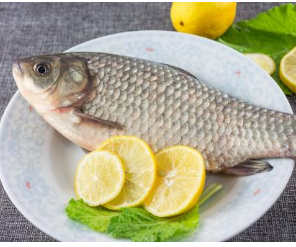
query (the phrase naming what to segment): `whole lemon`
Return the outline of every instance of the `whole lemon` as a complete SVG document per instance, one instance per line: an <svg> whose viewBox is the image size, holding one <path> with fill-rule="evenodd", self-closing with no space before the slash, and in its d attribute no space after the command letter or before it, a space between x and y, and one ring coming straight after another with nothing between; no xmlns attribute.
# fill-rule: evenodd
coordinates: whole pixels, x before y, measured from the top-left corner
<svg viewBox="0 0 296 247"><path fill-rule="evenodd" d="M236 3L234 2L173 2L171 9L171 20L175 29L180 32L188 33L197 35L213 39L215 39L222 35L230 26L233 22L235 18L236 12Z"/></svg>

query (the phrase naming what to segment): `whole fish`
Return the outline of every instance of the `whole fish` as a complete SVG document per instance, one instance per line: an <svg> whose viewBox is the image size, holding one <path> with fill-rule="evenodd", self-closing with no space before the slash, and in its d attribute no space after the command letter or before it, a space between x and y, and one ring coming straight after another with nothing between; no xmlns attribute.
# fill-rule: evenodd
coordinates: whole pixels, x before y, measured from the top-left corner
<svg viewBox="0 0 296 247"><path fill-rule="evenodd" d="M91 151L96 149L99 144L109 138L116 135L133 135L141 138L149 144L154 152L169 146L178 145L187 145L201 152L204 158L207 171L239 175L248 175L273 169L263 158L287 157L296 158L296 116L263 108L246 103L208 86L184 70L168 65L135 58L103 53L63 53L65 54L45 55L21 59L13 64L13 76L23 97L30 103L45 120L64 136L81 147Z"/></svg>

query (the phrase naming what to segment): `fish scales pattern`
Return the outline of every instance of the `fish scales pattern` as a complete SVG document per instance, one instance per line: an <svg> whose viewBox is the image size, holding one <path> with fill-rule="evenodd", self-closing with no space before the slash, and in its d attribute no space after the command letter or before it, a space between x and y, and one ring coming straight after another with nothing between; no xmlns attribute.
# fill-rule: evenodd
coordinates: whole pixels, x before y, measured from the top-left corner
<svg viewBox="0 0 296 247"><path fill-rule="evenodd" d="M82 111L97 118L120 123L124 126L124 134L137 136L148 142L154 152L169 146L178 145L188 145L200 151L205 158L207 171L219 171L225 168L234 166L246 160L267 157L273 157L294 156L296 151L295 131L295 116L269 110L248 104L209 87L193 78L165 65L144 60L108 54L100 54L92 55L86 53L82 56L87 59L90 73L93 77L96 96L82 106ZM122 132L121 130L110 130L107 125L103 132L103 137L107 139Z"/></svg>

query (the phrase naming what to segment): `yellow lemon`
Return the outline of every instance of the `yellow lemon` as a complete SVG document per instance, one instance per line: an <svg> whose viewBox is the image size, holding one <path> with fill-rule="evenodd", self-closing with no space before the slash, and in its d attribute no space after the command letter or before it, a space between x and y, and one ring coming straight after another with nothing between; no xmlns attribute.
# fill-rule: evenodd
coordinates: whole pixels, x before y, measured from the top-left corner
<svg viewBox="0 0 296 247"><path fill-rule="evenodd" d="M234 2L180 2L173 2L171 9L171 20L174 27L177 31L201 36L213 39L215 39L222 35L230 26L233 22L235 18L236 12L236 3Z"/></svg>
<svg viewBox="0 0 296 247"><path fill-rule="evenodd" d="M151 149L145 142L138 138L130 136L118 136L111 138L100 145L97 150L107 150L115 153L122 159L125 169L125 182L121 191L116 198L103 205L104 207L115 210L118 210L122 207L131 207L140 205L146 198L152 189L155 182L156 174L156 164L154 155Z"/></svg>
<svg viewBox="0 0 296 247"><path fill-rule="evenodd" d="M80 161L76 170L74 186L75 186L75 191L78 198L82 198L88 205L93 206L97 206L105 203L115 198L120 192L123 186L125 179L125 174L123 164L119 157L115 154L108 151L102 151L98 152L92 152L84 156L81 161Z"/></svg>
<svg viewBox="0 0 296 247"><path fill-rule="evenodd" d="M246 54L243 54L250 59L270 75L273 74L276 69L276 65L273 59L269 56L264 54L256 53L250 53Z"/></svg>
<svg viewBox="0 0 296 247"><path fill-rule="evenodd" d="M191 209L196 204L202 193L205 181L205 168L203 159L200 153L196 150L186 146L175 146L163 150L156 154L155 156L157 164L157 175L155 185L153 189L144 203L144 206L147 211L158 217L165 217L177 215L185 212Z"/></svg>
<svg viewBox="0 0 296 247"><path fill-rule="evenodd" d="M286 86L290 89L295 93L296 93L296 47L293 49L283 57L280 63L280 68L279 72L280 78Z"/></svg>

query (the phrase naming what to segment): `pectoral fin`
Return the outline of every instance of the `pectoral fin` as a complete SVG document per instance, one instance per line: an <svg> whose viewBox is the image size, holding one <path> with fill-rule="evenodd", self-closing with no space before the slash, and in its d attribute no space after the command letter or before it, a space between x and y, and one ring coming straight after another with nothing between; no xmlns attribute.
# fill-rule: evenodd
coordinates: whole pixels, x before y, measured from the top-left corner
<svg viewBox="0 0 296 247"><path fill-rule="evenodd" d="M246 161L241 163L233 167L228 168L224 170L223 169L223 173L228 174L241 176L245 176L252 175L258 173L267 172L272 170L273 168L268 162L261 160L248 160Z"/></svg>
<svg viewBox="0 0 296 247"><path fill-rule="evenodd" d="M82 112L78 109L75 109L72 113L84 120L87 120L97 122L101 124L105 124L105 125L120 129L125 129L125 126L120 123L103 119L99 118L98 118L94 116L89 115Z"/></svg>

